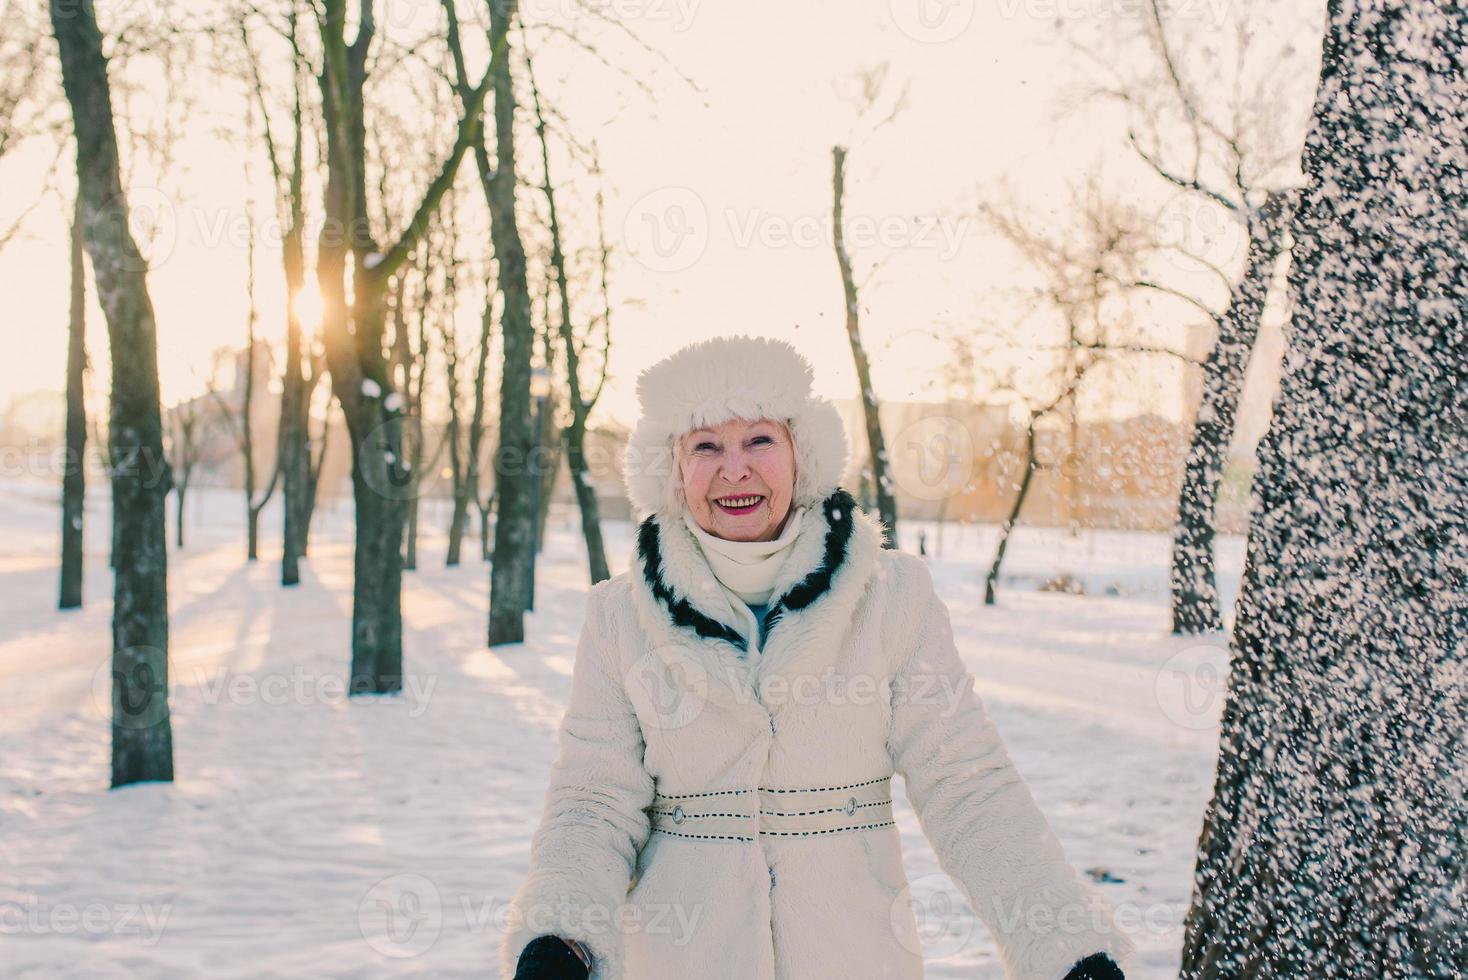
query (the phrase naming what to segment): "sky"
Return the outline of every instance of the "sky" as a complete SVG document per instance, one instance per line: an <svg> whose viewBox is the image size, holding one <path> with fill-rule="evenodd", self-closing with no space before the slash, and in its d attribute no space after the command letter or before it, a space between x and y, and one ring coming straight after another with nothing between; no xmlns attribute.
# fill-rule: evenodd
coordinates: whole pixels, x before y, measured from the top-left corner
<svg viewBox="0 0 1468 980"><path fill-rule="evenodd" d="M1019 296L1034 275L981 221L978 204L1011 198L1037 219L1064 224L1067 188L1097 171L1140 207L1160 208L1224 265L1242 260L1243 233L1195 206L1165 211L1176 193L1136 165L1119 111L1097 108L1059 119L1061 107L1089 70L1057 37L1057 29L1124 29L1140 10L1135 0L826 0L766 7L692 0L535 0L522 5L541 87L563 133L597 149L605 177L596 182L562 149L554 157L572 252L594 243L593 191L605 188L614 331L610 382L595 419L636 420L635 377L640 369L689 341L735 332L785 337L813 362L817 394L848 399L857 393L830 233L832 146L847 145L847 239L862 289L862 330L879 398L940 400L949 394L951 350L945 337L1013 323L1023 314ZM202 389L214 348L243 342L245 308L245 202L251 197L267 224L270 194L263 155L242 150L240 85L194 67L180 86L192 105L172 162L161 176L140 162L128 192L137 225L147 230L165 402ZM29 213L21 236L0 253L0 278L28 342L0 364L0 406L24 391L60 387L65 359L67 214L72 193L69 158L63 157L53 192ZM1185 409L1180 371L1167 359L1136 357L1102 376L1089 410L1115 417L1150 411L1180 420ZM413 136L454 111L441 92L387 82L374 104L406 132L395 177L404 197L421 181L404 163L442 150ZM0 221L11 222L39 194L53 149L35 141L0 161L6 187ZM377 8L381 35L397 45L435 29L442 19L438 0L390 0ZM280 337L284 299L276 237L260 245L255 268L263 337ZM1179 31L1206 31L1227 15L1229 0L1175 0ZM130 111L157 124L171 107L158 98L158 77L139 69ZM465 250L488 252L471 166L464 176ZM1198 343L1197 317L1175 308L1161 319L1165 341L1178 348ZM1273 367L1262 363L1246 396L1245 428L1266 415ZM857 113L857 74L883 64L886 72L874 112ZM93 301L90 348L105 359L105 328ZM459 315L466 335L478 320L478 301L467 294ZM523 162L540 154L528 138L519 149ZM1034 342L1047 342L1042 319L1031 328ZM903 90L902 110L882 121Z"/></svg>

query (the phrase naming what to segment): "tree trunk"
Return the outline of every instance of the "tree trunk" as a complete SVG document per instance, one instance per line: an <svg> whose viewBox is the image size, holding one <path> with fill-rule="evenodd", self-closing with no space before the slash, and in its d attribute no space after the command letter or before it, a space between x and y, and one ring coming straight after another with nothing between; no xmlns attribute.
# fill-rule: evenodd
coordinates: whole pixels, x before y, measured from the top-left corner
<svg viewBox="0 0 1468 980"><path fill-rule="evenodd" d="M1033 475L1037 467L1035 451L1035 429L1038 416L1032 414L1025 435L1025 466L1018 491L1010 511L1002 525L994 559L986 579L984 604L992 606L996 603L997 583L1010 538L1018 520L1032 481Z"/></svg>
<svg viewBox="0 0 1468 980"><path fill-rule="evenodd" d="M156 325L146 280L146 263L130 233L121 180L106 63L92 5L51 0L50 18L60 51L64 91L71 108L83 224L101 306L107 318L112 369L109 432L116 553L112 631L112 786L173 779L172 734L168 703L168 613L164 502L167 491L157 364Z"/></svg>
<svg viewBox="0 0 1468 980"><path fill-rule="evenodd" d="M283 549L281 571L282 586L297 585L300 579L299 562L306 552L310 509L310 479L309 410L302 371L301 334L299 319L292 311L287 316L287 329L279 440L279 463L282 479Z"/></svg>
<svg viewBox="0 0 1468 980"><path fill-rule="evenodd" d="M1178 504L1178 517L1174 532L1171 572L1172 630L1175 634L1198 634L1223 628L1215 571L1216 505L1228 450L1233 439L1238 403L1249 358L1255 341L1288 217L1288 192L1272 192L1258 213L1249 215L1249 246L1244 275L1226 312L1218 321L1218 338L1203 366L1203 392L1195 419Z"/></svg>
<svg viewBox="0 0 1468 980"><path fill-rule="evenodd" d="M854 281L850 260L845 248L843 227L845 148L837 145L833 150L833 232L836 252L843 288L846 328L859 384L869 446L876 504L884 529L883 548L893 549L897 548L897 507L887 467L887 457L878 404L871 382L869 365L860 334L857 288Z"/></svg>
<svg viewBox="0 0 1468 980"><path fill-rule="evenodd" d="M610 578L607 556L600 524L599 505L594 487L589 480L589 469L585 461L584 450L585 429L584 420L566 430L568 464L572 483L577 497L583 535L586 545L591 581L593 585Z"/></svg>
<svg viewBox="0 0 1468 980"><path fill-rule="evenodd" d="M489 562L493 561L493 549L491 545L490 516L494 508L494 496L492 495L482 504L477 505L480 520L479 531L480 548L482 561Z"/></svg>
<svg viewBox="0 0 1468 980"><path fill-rule="evenodd" d="M417 567L417 559L419 504L418 495L414 494L406 501L406 534L404 548L404 571L415 571Z"/></svg>
<svg viewBox="0 0 1468 980"><path fill-rule="evenodd" d="M307 442L307 458L308 466L306 491L301 506L303 513L300 519L300 557L304 558L309 556L310 526L313 519L321 476L329 448L331 428L330 423L332 400L328 399L323 420L319 446L313 459L309 454L311 450L311 442Z"/></svg>
<svg viewBox="0 0 1468 980"><path fill-rule="evenodd" d="M1368 4L1330 0L1319 92L1304 154L1305 187L1292 228L1294 316L1276 410L1263 442L1225 702L1214 796L1205 816L1182 957L1182 977L1462 977L1468 969L1468 849L1463 845L1468 816L1468 690L1464 684L1468 578L1464 418L1468 307L1468 188L1463 181L1463 133L1468 132L1468 86L1461 62L1468 8L1447 4Z"/></svg>
<svg viewBox="0 0 1468 980"><path fill-rule="evenodd" d="M539 425L540 433L536 469L539 486L537 501L538 506L536 518L536 555L543 553L553 490L559 473L563 445L561 431L554 423L556 400L553 396L545 400L542 410L544 417Z"/></svg>
<svg viewBox="0 0 1468 980"><path fill-rule="evenodd" d="M488 646L524 642L524 614L529 604L534 490L533 443L530 390L531 360L534 337L523 247L515 216L514 95L508 55L508 30L516 8L514 0L490 4L490 47L496 54L494 77L497 166L491 171L482 139L475 145L476 157L491 216L491 228L502 300L503 367L501 378L498 446L493 459L497 504L491 584Z"/></svg>
<svg viewBox="0 0 1468 980"><path fill-rule="evenodd" d="M187 478L185 481L175 486L176 510L175 514L176 546L179 550L185 550L185 500L187 489Z"/></svg>
<svg viewBox="0 0 1468 980"><path fill-rule="evenodd" d="M59 609L80 608L83 602L85 479L86 421L85 394L86 347L85 342L85 300L84 221L82 198L78 195L71 229L70 246L70 310L66 375L66 396L65 449L62 491L61 571Z"/></svg>
<svg viewBox="0 0 1468 980"><path fill-rule="evenodd" d="M486 405L486 378L492 325L493 289L487 282L481 324L473 388L473 398L467 443L464 452L464 466L462 482L455 488L454 515L450 533L448 566L459 564L463 537L468 524L468 507L472 504L481 512L481 555L487 555L487 545L483 541L487 518L479 502L481 463L480 459L484 433L484 416Z"/></svg>
<svg viewBox="0 0 1468 980"><path fill-rule="evenodd" d="M350 693L395 693L402 684L401 582L405 500L412 491L411 474L403 456L403 406L393 390L390 367L384 355L385 297L391 278L400 272L449 188L470 145L481 145L480 120L490 77L466 93L454 145L399 238L383 252L372 238L366 205L364 92L369 52L375 29L372 3L361 5L356 39L349 45L345 42L346 6L344 0L322 0L317 20L322 32L322 72L320 76L327 145L326 219L318 239L317 276L322 289L324 344L334 392L346 421L352 449L356 536ZM346 294L347 260L352 259L352 302Z"/></svg>
<svg viewBox="0 0 1468 980"><path fill-rule="evenodd" d="M309 430L311 395L316 379L308 383L305 371L304 335L294 301L306 287L304 188L304 127L301 66L297 64L293 73L292 151L290 169L284 181L277 167L274 147L270 146L270 160L278 188L283 182L289 221L282 243L282 266L287 290L286 321L277 458L281 485L283 518L281 580L283 587L299 584L299 561L306 554L313 495ZM262 85L255 86L268 139L268 113ZM293 9L288 21L292 46L296 45L296 20Z"/></svg>
<svg viewBox="0 0 1468 980"><path fill-rule="evenodd" d="M605 552L595 491L589 481L584 444L587 418L601 390L600 385L590 399L583 396L579 374L580 358L575 336L566 265L550 158L546 123L534 77L531 61L527 55L527 74L531 87L540 147L551 244L550 266L555 278L560 310L560 335L566 354L568 398L573 420L563 433L564 444L558 438L556 466L545 488L546 506L542 508L538 541L543 543L545 518L559 465L559 451L563 445L580 512L583 536L586 545L591 581L593 585L610 577ZM604 305L604 325L610 345L610 306L607 300L607 252L602 221L602 194L597 193L599 243L601 252L601 282ZM607 360L604 350L602 360L604 380ZM547 343L548 363L551 346Z"/></svg>

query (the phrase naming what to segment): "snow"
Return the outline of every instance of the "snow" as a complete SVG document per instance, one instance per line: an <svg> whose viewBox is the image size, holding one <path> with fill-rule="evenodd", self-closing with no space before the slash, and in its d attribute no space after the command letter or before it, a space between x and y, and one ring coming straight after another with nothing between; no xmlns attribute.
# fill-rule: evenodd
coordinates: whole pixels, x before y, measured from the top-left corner
<svg viewBox="0 0 1468 980"><path fill-rule="evenodd" d="M490 977L505 904L522 878L554 751L585 600L586 572L575 508L553 510L526 645L484 648L488 580L480 562L441 567L449 501L423 500L419 571L404 574L405 688L400 695L347 700L341 683L348 663L351 502L324 502L299 588L278 587L278 502L262 516L262 562L245 565L236 491L202 488L190 493L190 550L170 550L172 703L177 782L107 790L110 584L106 566L106 492L88 497L86 608L56 613L57 491L49 485L0 480L0 575L0 827L0 919L8 976L83 977L143 976ZM1166 535L1019 528L1011 545L997 608L981 605L994 528L945 528L941 561L934 526L903 522L903 547L912 552L921 529L964 656L1017 764L1077 868L1088 869L1140 947L1128 978L1175 977L1201 816L1211 790L1224 652L1221 637L1168 637ZM1001 978L992 944L938 867L902 790L893 787L908 877L923 900L929 978ZM1220 578L1227 610L1236 592L1243 541L1221 539ZM624 569L634 540L628 522L605 524L613 574ZM1085 597L1037 590L1062 570L1085 586Z"/></svg>
<svg viewBox="0 0 1468 980"><path fill-rule="evenodd" d="M364 378L361 383L361 391L364 396L368 398L378 398L381 394L381 389L375 380L368 378Z"/></svg>
<svg viewBox="0 0 1468 980"><path fill-rule="evenodd" d="M384 401L384 407L390 411L400 411L405 403L401 393L395 391L390 393Z"/></svg>

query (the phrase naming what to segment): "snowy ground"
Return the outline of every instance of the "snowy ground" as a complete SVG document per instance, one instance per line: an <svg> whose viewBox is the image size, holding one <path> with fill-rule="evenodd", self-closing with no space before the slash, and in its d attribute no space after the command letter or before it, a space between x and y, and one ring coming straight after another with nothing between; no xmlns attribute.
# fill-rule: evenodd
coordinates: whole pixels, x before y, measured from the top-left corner
<svg viewBox="0 0 1468 980"><path fill-rule="evenodd" d="M491 977L503 906L525 872L528 840L539 813L583 609L586 575L573 513L554 514L526 645L486 650L487 569L476 561L446 571L441 536L425 532L418 572L407 575L404 600L407 680L402 695L347 702L341 693L347 655L350 571L349 503L327 511L300 588L279 589L274 512L267 514L263 562L244 564L239 497L221 490L191 494L190 547L170 557L172 698L177 781L108 791L109 604L104 499L90 502L85 610L55 612L58 518L51 486L8 481L0 486L0 974L8 977ZM949 527L933 570L967 661L1021 771L1078 867L1090 870L1141 948L1129 978L1175 977L1200 816L1209 796L1226 655L1223 638L1183 640L1167 636L1165 535L1021 529L1015 537L998 608L982 607L982 578L993 543L993 529ZM1001 978L990 940L940 872L899 785L896 810L933 978ZM1242 539L1221 542L1226 607L1231 609L1241 563ZM614 574L626 567L632 542L629 524L607 525ZM1037 591L1037 584L1062 570L1085 582L1085 597ZM902 528L909 551L919 527Z"/></svg>

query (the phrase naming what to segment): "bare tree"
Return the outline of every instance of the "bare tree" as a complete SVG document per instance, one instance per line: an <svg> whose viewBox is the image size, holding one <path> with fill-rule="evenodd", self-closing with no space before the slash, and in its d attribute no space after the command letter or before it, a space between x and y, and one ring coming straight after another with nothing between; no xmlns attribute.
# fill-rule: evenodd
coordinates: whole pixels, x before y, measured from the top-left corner
<svg viewBox="0 0 1468 980"><path fill-rule="evenodd" d="M158 381L156 327L146 279L146 266L129 229L102 37L91 5L52 0L48 11L61 58L63 90L70 105L77 152L77 169L82 221L102 309L107 317L112 369L109 433L116 549L112 644L112 786L173 778L172 736L168 702L168 621L164 499L166 488Z"/></svg>
<svg viewBox="0 0 1468 980"><path fill-rule="evenodd" d="M167 433L166 450L170 466L172 487L175 498L175 546L181 550L186 547L185 520L187 496L196 470L205 457L216 419L222 416L209 402L218 396L211 385L207 395L182 401L166 412Z"/></svg>
<svg viewBox="0 0 1468 980"><path fill-rule="evenodd" d="M1031 385L1018 381L1014 367L1000 368L1005 377L997 386L1017 397L1024 406L1026 417L1022 471L1015 498L1003 524L986 581L985 604L994 605L1003 560L1038 466L1035 429L1047 417L1064 410L1071 433L1059 464L1063 468L1076 467L1075 428L1082 385L1089 373L1104 363L1130 355L1158 355L1188 360L1182 353L1139 341L1124 303L1137 266L1147 246L1144 237L1126 213L1103 193L1095 176L1073 199L1074 226L1066 235L1049 237L1013 210L984 205L981 209L993 228L1014 247L1041 276L1035 307L1057 315L1065 326L1061 343L1030 349L1043 351L1049 365ZM1004 356L991 359L998 364L1006 364Z"/></svg>
<svg viewBox="0 0 1468 980"><path fill-rule="evenodd" d="M497 449L494 455L495 493L497 508L487 644L491 646L524 641L524 614L530 605L534 557L530 546L536 518L533 508L534 481L538 479L531 412L530 383L534 336L524 248L516 217L516 167L514 121L514 89L509 56L509 29L517 8L514 0L489 4L488 42L492 60L496 159L492 164L483 138L475 139L474 152L481 185L489 210L501 303L502 362ZM467 102L471 93L456 16L451 0L442 0L449 17L448 36L461 103Z"/></svg>
<svg viewBox="0 0 1468 980"><path fill-rule="evenodd" d="M418 243L471 145L479 145L483 103L503 56L493 48L489 69L478 85L461 85L462 109L451 149L398 238L381 251L370 230L366 197L365 98L369 53L376 29L372 0L359 0L357 35L350 44L345 40L346 0L322 0L318 14L324 68L320 76L328 151L325 223L318 241L317 275L322 291L326 357L334 391L346 422L353 452L353 492L356 514L351 693L391 693L401 689L402 668L401 575L405 503L402 490L407 479L402 456L403 397L392 389L385 349L385 293ZM351 302L347 295L347 259L353 260Z"/></svg>
<svg viewBox="0 0 1468 980"><path fill-rule="evenodd" d="M417 568L418 506L427 476L435 467L444 447L444 439L438 439L430 456L428 445L432 436L424 412L424 396L430 369L433 330L429 328L429 320L452 321L452 310L444 308L451 277L449 269L454 241L446 240L435 259L434 238L447 238L441 222L434 221L426 235L417 269L419 292L412 310L404 288L409 270L400 274L393 314L395 325L392 360L399 390L403 392L407 417L414 422L403 429L403 454L407 467L406 487L407 505L404 569L413 570ZM445 276L445 292L435 293L432 282L436 270ZM416 332L408 327L409 313L414 317Z"/></svg>
<svg viewBox="0 0 1468 980"><path fill-rule="evenodd" d="M1281 12L1252 0L1227 8L1236 20L1221 46L1231 48L1232 59L1211 54L1221 45L1217 29L1186 34L1181 19L1170 18L1164 0L1149 0L1143 17L1117 20L1128 30L1120 50L1097 51L1097 45L1076 44L1073 48L1095 65L1104 81L1086 95L1083 106L1099 98L1121 104L1128 114L1128 142L1138 159L1185 202L1190 215L1221 213L1244 233L1248 251L1240 273L1219 267L1185 240L1154 243L1212 275L1204 280L1222 289L1173 284L1155 276L1141 276L1135 285L1178 300L1205 314L1217 337L1202 367L1202 385L1180 491L1171 567L1174 633L1198 633L1222 629L1214 559L1216 506L1247 368L1281 252L1288 254L1284 236L1304 131L1304 116L1290 103L1291 83L1306 67L1293 46L1293 24L1274 24Z"/></svg>
<svg viewBox="0 0 1468 980"><path fill-rule="evenodd" d="M1276 410L1262 443L1222 723L1214 796L1205 815L1182 954L1183 978L1344 976L1460 978L1468 965L1468 848L1468 688L1463 684L1468 631L1468 484L1463 420L1468 414L1468 234L1462 134L1468 131L1468 79L1462 61L1468 11L1462 4L1356 3L1330 0L1315 114L1303 154L1306 184L1290 231L1295 244L1289 284L1297 299Z"/></svg>
<svg viewBox="0 0 1468 980"><path fill-rule="evenodd" d="M474 373L471 384L472 402L466 432L461 432L461 413L459 409L458 359L456 334L446 333L443 342L446 355L445 374L450 415L448 437L453 495L453 508L450 524L446 564L452 568L460 563L463 536L467 525L469 504L480 506L481 447L483 443L486 377L493 320L492 314L494 291L492 280L486 279L485 298L475 350ZM454 331L453 318L446 318L443 327L445 331Z"/></svg>
<svg viewBox="0 0 1468 980"><path fill-rule="evenodd" d="M273 17L266 20L289 49L291 86L289 162L282 162L282 148L277 145L271 110L274 101L264 80L258 52L250 31L251 16L240 15L237 24L241 52L246 62L246 81L263 126L261 133L272 178L276 216L282 227L282 267L287 293L280 416L277 437L277 469L282 493L283 527L281 585L290 586L299 583L299 561L307 552L314 488L311 472L310 407L313 393L324 374L323 356L313 351L302 325L299 307L306 287L305 146L308 124L304 93L308 62L301 45L299 0L288 0L280 24Z"/></svg>
<svg viewBox="0 0 1468 980"><path fill-rule="evenodd" d="M269 346L257 338L258 308L255 291L255 261L256 233L252 202L246 202L247 242L247 293L246 344L242 354L243 368L233 387L239 395L238 405L226 403L211 381L210 392L214 399L221 423L227 427L241 458L242 485L247 532L247 562L258 561L259 516L273 495L280 477L280 456L276 454L270 478L257 494L256 443L254 422L255 392L258 369L263 361L268 370ZM246 184L249 184L249 168L246 164ZM180 525L179 546L182 547L182 530ZM247 114L246 132L251 129ZM180 494L180 513L183 498Z"/></svg>
<svg viewBox="0 0 1468 980"><path fill-rule="evenodd" d="M852 141L832 147L833 167L832 190L833 244L842 286L844 322L856 372L867 437L867 457L871 478L870 485L884 531L883 548L897 548L897 504L879 411L879 403L871 380L870 365L862 339L860 321L860 284L856 281L845 237L847 158ZM860 139L865 139L898 116L906 106L909 89L906 83L897 89L888 84L889 65L885 63L858 72L846 81L853 86L847 96L855 108L852 130L861 132Z"/></svg>
<svg viewBox="0 0 1468 980"><path fill-rule="evenodd" d="M50 135L54 144L54 152L46 173L48 184L54 177L66 145L62 99L50 66L41 22L28 11L20 9L27 3L6 0L0 8L0 161L24 142L37 136ZM45 195L37 194L8 227L0 230L0 250L16 238L29 214L40 204Z"/></svg>
<svg viewBox="0 0 1468 980"><path fill-rule="evenodd" d="M870 367L862 342L859 317L859 296L844 238L844 207L847 149L839 145L833 148L833 223L834 247L840 273L844 300L845 326L857 375L866 428L870 465L877 506L884 530L883 548L895 548L897 537L897 513L895 496L888 470L888 461L879 412L879 406L871 380Z"/></svg>
<svg viewBox="0 0 1468 980"><path fill-rule="evenodd" d="M595 489L589 481L585 455L585 436L588 417L600 396L606 379L611 339L608 288L608 254L603 224L603 198L599 188L596 197L600 281L602 346L597 358L600 368L600 377L588 398L582 391L580 375L582 360L593 337L591 328L578 344L570 294L569 278L550 160L550 148L546 116L534 78L532 59L527 52L526 63L535 114L548 216L547 225L551 240L549 266L559 304L559 331L566 358L567 393L572 420L562 433L571 479L577 498L592 585L610 578ZM543 495L549 503L548 487ZM547 309L547 326L551 316Z"/></svg>

